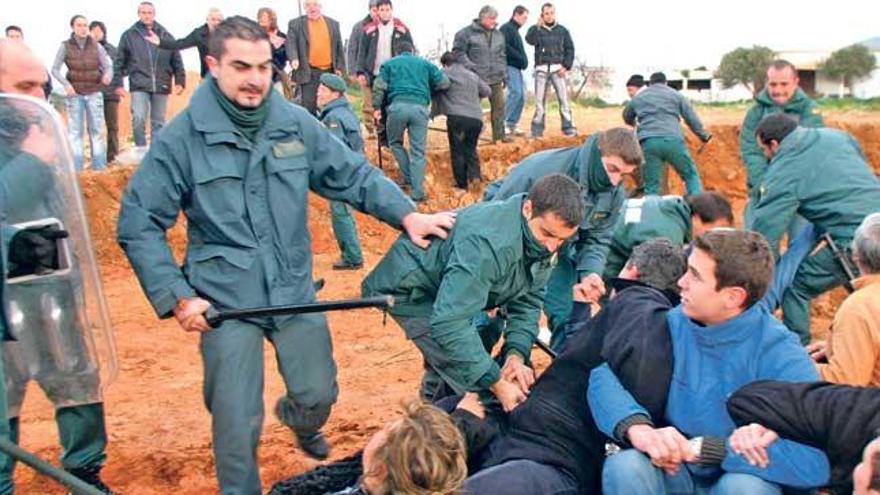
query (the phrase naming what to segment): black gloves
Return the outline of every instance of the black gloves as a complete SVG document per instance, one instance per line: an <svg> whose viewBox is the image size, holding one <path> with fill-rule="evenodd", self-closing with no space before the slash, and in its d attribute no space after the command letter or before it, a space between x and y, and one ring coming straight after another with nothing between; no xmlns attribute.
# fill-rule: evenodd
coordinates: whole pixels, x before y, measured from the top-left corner
<svg viewBox="0 0 880 495"><path fill-rule="evenodd" d="M9 274L10 277L22 276L31 274L43 275L59 268L57 240L69 237L69 233L55 225L24 229L15 234L10 241L8 257L10 263L13 267Z"/></svg>

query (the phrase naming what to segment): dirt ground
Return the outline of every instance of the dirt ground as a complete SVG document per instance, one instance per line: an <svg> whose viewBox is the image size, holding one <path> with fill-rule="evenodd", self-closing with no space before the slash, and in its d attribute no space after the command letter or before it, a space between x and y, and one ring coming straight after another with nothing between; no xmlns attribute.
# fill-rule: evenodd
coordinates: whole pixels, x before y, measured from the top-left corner
<svg viewBox="0 0 880 495"><path fill-rule="evenodd" d="M108 461L104 473L105 480L120 493L155 494L199 494L216 492L210 435L210 418L201 400L202 372L196 335L183 333L172 320L159 321L151 310L129 266L115 242L115 226L121 192L133 170L119 167L102 174L84 173L82 184L118 347L120 377L106 391L107 428L109 433ZM359 449L371 434L396 415L395 405L415 397L422 364L418 352L390 319L385 325L378 311L363 310L329 315L339 373L340 396L326 430L336 459ZM367 264L363 271L336 273L329 267L338 255L330 227L329 212L326 201L311 197L310 226L313 237L314 275L328 280L321 299L358 297L360 282L398 234L390 228L358 213L357 218ZM744 206L744 170L738 161L738 127L744 113L727 109L700 110L715 138L696 159L707 188L727 191L739 213ZM317 465L294 447L291 433L267 413L259 451L263 487ZM444 134L432 132L426 183L430 199L421 209L432 211L468 205L480 198L481 190L454 193ZM52 407L34 386L22 412L22 445L45 458L56 460L60 452ZM515 143L480 146L484 175L494 180L523 157L540 149L580 144L584 137L566 138L558 135L558 116L551 115L548 124L551 136L538 142L519 139ZM828 124L847 129L859 138L876 172L880 170L880 114L826 114ZM577 109L576 122L582 135L620 123L620 110ZM21 465L15 476L21 493L66 493ZM265 407L268 412L283 390L270 345L266 347ZM817 304L816 328L824 329L842 295L838 292ZM178 255L184 250L183 228L180 224L168 235ZM522 121L525 128L530 114L528 109ZM681 192L681 183L675 180L674 189ZM696 152L696 141L690 137L689 143ZM368 150L375 164L375 148ZM171 107L180 109L179 99ZM125 110L120 120L127 121Z"/></svg>

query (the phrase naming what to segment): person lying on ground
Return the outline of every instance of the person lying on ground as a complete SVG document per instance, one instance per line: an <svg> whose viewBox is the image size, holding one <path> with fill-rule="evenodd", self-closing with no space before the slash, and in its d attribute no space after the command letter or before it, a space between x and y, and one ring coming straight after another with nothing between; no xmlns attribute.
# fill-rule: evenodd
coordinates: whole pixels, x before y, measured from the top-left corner
<svg viewBox="0 0 880 495"><path fill-rule="evenodd" d="M275 484L268 495L348 495L421 494L448 494L459 493L466 474L466 454L483 448L494 432L485 430L482 423L485 412L476 394L466 394L450 414L434 406L416 402L405 405L402 418L390 423L373 435L364 449L349 457L314 469Z"/></svg>
<svg viewBox="0 0 880 495"><path fill-rule="evenodd" d="M752 460L766 459L779 442L794 441L826 451L831 466L831 475L827 488L833 494L849 494L853 492L854 469L862 458L862 452L872 440L876 450L876 438L880 429L880 389L821 383L792 383L780 381L758 381L739 389L728 399L727 408L731 418L745 435L759 439L744 447L737 439L731 438L731 447L737 448Z"/></svg>
<svg viewBox="0 0 880 495"><path fill-rule="evenodd" d="M856 290L843 302L835 315L828 340L814 343L807 347L817 364L822 379L834 383L862 386L880 386L880 213L875 213L866 217L855 233L852 245L853 258L862 276L852 282Z"/></svg>
<svg viewBox="0 0 880 495"><path fill-rule="evenodd" d="M466 483L468 493L512 495L542 493L601 493L601 469L607 438L597 429L585 400L590 370L606 360L640 400L658 415L663 411L672 368L671 347L666 320L667 313L678 301L676 281L684 272L687 263L681 249L666 239L654 239L636 247L618 282L619 289L603 310L593 319L589 318L589 301L582 287L575 286L575 304L570 325L580 326L567 347L537 380L526 401L510 414L508 428L489 449L493 454L485 464L486 469L471 476Z"/></svg>
<svg viewBox="0 0 880 495"><path fill-rule="evenodd" d="M724 407L728 395L746 384L763 379L814 382L819 378L816 369L798 339L757 303L768 289L773 273L773 257L766 241L755 232L716 229L699 236L688 259L688 271L679 281L682 303L667 314L672 346L673 371L665 410L658 416L631 395L631 390L606 363L591 371L588 393L589 406L599 429L627 449L607 458L603 470L603 489L607 494L698 493L708 490L718 494L747 493L781 493L783 486L804 489L825 485L829 475L828 459L820 450L784 439L770 447L769 455L758 462L730 446L730 438L741 436Z"/></svg>

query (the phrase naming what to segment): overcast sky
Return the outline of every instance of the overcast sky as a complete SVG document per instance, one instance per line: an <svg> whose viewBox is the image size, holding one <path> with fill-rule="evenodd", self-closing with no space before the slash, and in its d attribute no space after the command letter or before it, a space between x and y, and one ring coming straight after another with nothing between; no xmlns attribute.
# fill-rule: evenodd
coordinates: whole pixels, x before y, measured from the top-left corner
<svg viewBox="0 0 880 495"><path fill-rule="evenodd" d="M742 0L723 2L702 0L662 1L650 0L610 1L560 0L556 3L558 20L570 30L575 41L577 57L592 65L604 65L623 69L668 70L706 66L713 69L724 53L740 46L765 45L777 50L808 49L834 49L875 36L880 36L880 0L839 0L823 3L821 10L803 1L789 0ZM83 14L90 20L102 20L107 25L111 42L116 44L123 30L136 21L137 0L39 0L3 0L0 25L17 24L24 28L26 41L49 66L60 42L70 36L69 19L74 14ZM435 48L442 32L446 32L450 45L454 33L472 21L482 3L466 0L395 0L395 14L410 26L419 49L423 52ZM175 37L182 37L203 23L206 10L213 5L221 8L225 15L241 14L254 17L258 8L268 6L277 10L280 26L286 31L287 20L298 15L297 3L260 0L153 0L157 8L157 18ZM344 38L350 33L352 24L365 14L367 0L324 0L324 14L340 21ZM493 1L501 20L506 21L517 1ZM199 71L195 49L183 53L188 70ZM528 23L533 23L541 3L522 3L533 12Z"/></svg>

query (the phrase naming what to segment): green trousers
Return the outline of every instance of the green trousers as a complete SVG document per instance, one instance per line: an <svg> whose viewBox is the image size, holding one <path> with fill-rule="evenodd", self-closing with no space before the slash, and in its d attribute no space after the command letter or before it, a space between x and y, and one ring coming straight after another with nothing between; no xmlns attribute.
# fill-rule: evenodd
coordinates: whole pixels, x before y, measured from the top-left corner
<svg viewBox="0 0 880 495"><path fill-rule="evenodd" d="M544 311L547 316L549 328L552 334L550 345L552 349L557 350L561 349L566 338L564 330L569 320L573 306L573 299L572 288L577 283L578 275L576 268L572 259L564 253L560 253L557 264L553 269L547 284L544 303Z"/></svg>
<svg viewBox="0 0 880 495"><path fill-rule="evenodd" d="M656 195L661 193L661 180L666 163L671 164L677 173L685 183L688 195L702 193L703 187L696 166L683 139L675 137L651 137L640 141L645 161L642 168L642 182L646 196L652 194Z"/></svg>
<svg viewBox="0 0 880 495"><path fill-rule="evenodd" d="M56 409L55 416L62 448L61 463L63 468L68 470L103 464L106 459L106 448L107 440L103 404L96 403ZM6 455L0 455L0 494L13 493L13 474L16 462ZM5 432L13 442L18 443L20 436L20 425L18 416L3 422ZM3 394L3 409L5 410L5 394Z"/></svg>
<svg viewBox="0 0 880 495"><path fill-rule="evenodd" d="M386 131L389 145L407 184L411 186L411 198L418 201L425 199L426 195L423 186L426 163L425 153L428 127L428 110L427 106L414 103L402 102L393 102L387 107ZM404 131L408 132L410 149L409 153L404 146Z"/></svg>
<svg viewBox="0 0 880 495"><path fill-rule="evenodd" d="M201 335L200 347L204 368L204 401L212 417L212 440L220 491L225 494L256 495L262 492L256 453L263 422L264 339L274 346L278 367L288 391L276 403L276 412L282 422L299 434L308 435L319 431L326 421L337 396L336 367L333 358L330 334L324 314L308 314L282 319L262 325L241 321L226 321L218 328Z"/></svg>
<svg viewBox="0 0 880 495"><path fill-rule="evenodd" d="M356 265L363 263L363 257L360 243L358 238L357 227L351 208L347 204L337 201L330 202L332 228L340 251L342 260L347 263Z"/></svg>
<svg viewBox="0 0 880 495"><path fill-rule="evenodd" d="M0 437L17 443L17 438L12 436L10 425L11 421L6 418L8 418L4 367L2 364L2 353L0 353ZM7 495L13 493L12 467L13 463L12 459L3 454L0 454L0 495ZM9 466L8 474L4 475L2 467Z"/></svg>
<svg viewBox="0 0 880 495"><path fill-rule="evenodd" d="M811 300L827 291L842 285L847 279L838 261L834 256L830 248L826 247L817 253L806 258L798 268L791 285L783 294L781 305L783 312L783 323L798 335L805 346L811 341L810 322L810 304ZM837 244L849 255L851 266L855 266L848 248L850 243L837 239Z"/></svg>

